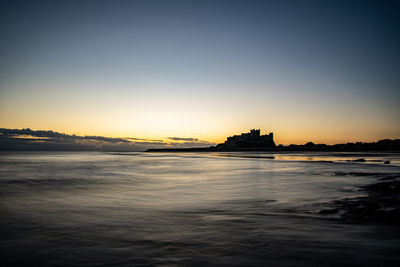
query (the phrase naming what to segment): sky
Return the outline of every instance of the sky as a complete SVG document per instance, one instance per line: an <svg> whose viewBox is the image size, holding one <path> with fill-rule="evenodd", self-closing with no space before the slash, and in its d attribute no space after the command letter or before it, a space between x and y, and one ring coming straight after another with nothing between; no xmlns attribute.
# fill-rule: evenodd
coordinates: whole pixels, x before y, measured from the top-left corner
<svg viewBox="0 0 400 267"><path fill-rule="evenodd" d="M400 138L400 5L398 1L171 1L100 1L5 1L1 0L0 10L0 128L16 129L49 130L73 135L160 140L164 143L175 140L169 138L184 138L204 144L223 142L228 136L257 128L264 134L274 132L276 144L336 143Z"/></svg>

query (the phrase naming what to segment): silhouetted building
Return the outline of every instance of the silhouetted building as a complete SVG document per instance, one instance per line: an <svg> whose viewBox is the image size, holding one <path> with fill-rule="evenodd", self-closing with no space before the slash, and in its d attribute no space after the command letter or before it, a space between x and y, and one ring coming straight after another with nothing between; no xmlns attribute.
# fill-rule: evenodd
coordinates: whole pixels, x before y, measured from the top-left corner
<svg viewBox="0 0 400 267"><path fill-rule="evenodd" d="M260 129L253 129L248 133L243 133L240 135L235 135L227 138L227 140L222 144L217 145L217 148L224 149L233 149L259 148L257 149L264 148L268 148L275 147L275 144L273 140L273 133L269 133L268 135L260 135Z"/></svg>

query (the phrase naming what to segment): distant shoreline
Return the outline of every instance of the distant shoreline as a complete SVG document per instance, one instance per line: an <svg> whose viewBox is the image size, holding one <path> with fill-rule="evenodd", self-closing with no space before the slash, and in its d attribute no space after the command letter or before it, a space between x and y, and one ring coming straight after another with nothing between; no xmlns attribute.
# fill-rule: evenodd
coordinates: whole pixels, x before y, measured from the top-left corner
<svg viewBox="0 0 400 267"><path fill-rule="evenodd" d="M400 139L386 139L375 142L367 143L361 142L337 144L333 145L320 144L316 144L309 142L303 145L276 145L273 139L273 132L266 135L261 135L259 130L253 129L249 132L231 136L223 143L217 144L192 138L171 137L168 141L124 137L124 138L115 137L93 136L84 136L65 134L48 130L12 129L0 128L0 151L86 151L109 152L233 152L237 151L258 152L292 152L296 151L335 152L366 152L383 151L400 152Z"/></svg>
<svg viewBox="0 0 400 267"><path fill-rule="evenodd" d="M311 142L304 145L290 145L286 146L280 145L273 147L267 147L269 148L261 147L259 148L251 147L221 148L217 146L208 147L202 148L203 147L187 148L171 148L149 149L144 152L308 152L306 151L315 152L400 152L400 139L391 140L389 139L385 139L377 142L369 143L363 143L359 142L355 143L337 144L333 145L319 144L315 144Z"/></svg>

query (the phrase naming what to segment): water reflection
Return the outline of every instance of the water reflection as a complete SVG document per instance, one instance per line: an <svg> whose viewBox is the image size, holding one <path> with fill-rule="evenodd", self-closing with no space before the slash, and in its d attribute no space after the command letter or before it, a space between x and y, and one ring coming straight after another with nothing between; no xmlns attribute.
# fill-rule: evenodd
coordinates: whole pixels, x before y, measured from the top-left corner
<svg viewBox="0 0 400 267"><path fill-rule="evenodd" d="M189 265L279 265L286 266L355 264L370 266L399 263L398 250L400 236L397 226L361 224L352 225L311 212L316 204L361 194L356 189L358 185L370 183L376 180L376 174L389 173L400 173L399 167L392 165L358 163L346 161L350 156L325 155L324 159L328 158L343 159L339 164L321 161L318 155L277 155L249 154L253 157L229 156L218 156L214 154L76 153L2 153L0 157L0 195L1 263L8 265L140 265L162 265L166 264ZM395 159L395 155L374 156L379 159ZM370 173L373 175L354 175L357 173Z"/></svg>

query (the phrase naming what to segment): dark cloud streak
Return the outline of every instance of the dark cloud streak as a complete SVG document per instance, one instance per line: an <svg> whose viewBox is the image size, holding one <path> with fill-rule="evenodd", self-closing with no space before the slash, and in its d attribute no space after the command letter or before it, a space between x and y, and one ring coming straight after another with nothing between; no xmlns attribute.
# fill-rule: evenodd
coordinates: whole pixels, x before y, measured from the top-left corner
<svg viewBox="0 0 400 267"><path fill-rule="evenodd" d="M199 141L199 139L195 138L191 138L175 137L167 137L168 139L176 141L193 141L191 142Z"/></svg>
<svg viewBox="0 0 400 267"><path fill-rule="evenodd" d="M161 140L129 137L123 138L118 138L98 136L84 136L72 135L51 131L24 129L12 129L0 128L0 150L50 150L73 151L143 151L150 148L183 147L189 147L210 146L215 144L193 138L188 138L172 137L167 139L175 141L185 141L183 142L165 142Z"/></svg>

